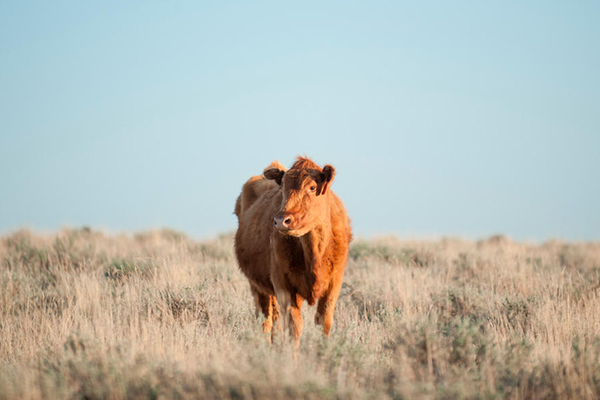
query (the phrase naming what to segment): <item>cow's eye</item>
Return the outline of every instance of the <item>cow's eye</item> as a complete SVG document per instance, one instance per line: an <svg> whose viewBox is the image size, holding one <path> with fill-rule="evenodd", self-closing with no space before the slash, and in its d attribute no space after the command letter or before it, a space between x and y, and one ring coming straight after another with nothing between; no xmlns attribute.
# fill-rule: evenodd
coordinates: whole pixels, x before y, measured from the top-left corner
<svg viewBox="0 0 600 400"><path fill-rule="evenodd" d="M310 189L311 192L314 192L316 190L316 186L311 186Z"/></svg>

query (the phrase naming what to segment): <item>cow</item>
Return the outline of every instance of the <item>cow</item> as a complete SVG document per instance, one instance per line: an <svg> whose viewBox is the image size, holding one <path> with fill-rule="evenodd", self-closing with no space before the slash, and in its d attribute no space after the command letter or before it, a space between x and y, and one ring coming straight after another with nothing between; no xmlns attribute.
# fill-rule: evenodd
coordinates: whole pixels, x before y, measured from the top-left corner
<svg viewBox="0 0 600 400"><path fill-rule="evenodd" d="M314 322L322 327L324 334L329 337L336 303L340 292L352 234L349 219L343 204L330 188L336 171L330 164L321 168L308 158L298 157L289 171L277 161L271 163L260 175L251 177L244 185L235 206L238 223L234 247L240 269L248 278L256 307L256 315L264 314L263 331L272 339L278 329L280 316L284 325L288 327L297 351L303 328L301 308L305 299L311 307L318 302Z"/></svg>

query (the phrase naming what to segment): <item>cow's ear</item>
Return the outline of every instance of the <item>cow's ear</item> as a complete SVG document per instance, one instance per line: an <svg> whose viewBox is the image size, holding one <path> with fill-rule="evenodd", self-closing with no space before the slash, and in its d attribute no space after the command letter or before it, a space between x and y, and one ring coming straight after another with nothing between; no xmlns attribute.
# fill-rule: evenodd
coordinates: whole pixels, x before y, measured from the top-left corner
<svg viewBox="0 0 600 400"><path fill-rule="evenodd" d="M269 180L273 180L279 185L281 185L283 177L285 173L283 170L276 168L271 168L264 171L264 177Z"/></svg>
<svg viewBox="0 0 600 400"><path fill-rule="evenodd" d="M317 195L322 195L326 194L328 187L331 183L334 177L335 173L335 168L330 165L325 165L320 175L320 180Z"/></svg>

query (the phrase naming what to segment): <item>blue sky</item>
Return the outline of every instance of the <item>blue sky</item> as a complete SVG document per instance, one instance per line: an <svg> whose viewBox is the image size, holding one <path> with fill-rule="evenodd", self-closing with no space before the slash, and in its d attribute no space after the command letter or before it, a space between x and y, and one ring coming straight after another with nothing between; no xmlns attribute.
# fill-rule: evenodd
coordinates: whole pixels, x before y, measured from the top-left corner
<svg viewBox="0 0 600 400"><path fill-rule="evenodd" d="M277 158L288 166L299 153L338 169L332 189L345 201L357 236L388 234L421 236L446 235L474 238L500 233L519 239L600 240L600 38L600 3L539 1L517 2L266 2L57 2L4 2L0 7L0 232L26 227L45 231L84 225L116 232L168 226L202 238L236 229L233 205L243 182Z"/></svg>

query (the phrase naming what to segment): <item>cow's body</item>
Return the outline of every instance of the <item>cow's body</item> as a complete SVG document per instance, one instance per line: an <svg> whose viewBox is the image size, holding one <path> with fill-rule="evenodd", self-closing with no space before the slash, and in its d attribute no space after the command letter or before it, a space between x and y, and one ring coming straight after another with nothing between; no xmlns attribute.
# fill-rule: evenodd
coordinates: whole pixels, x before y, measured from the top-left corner
<svg viewBox="0 0 600 400"><path fill-rule="evenodd" d="M301 335L303 323L300 311L304 299L311 305L319 302L314 322L322 325L325 333L329 335L336 302L341 287L351 234L350 224L342 202L328 187L333 179L334 169L328 165L322 169L308 159L300 158L289 171L276 162L266 168L263 176L255 176L246 182L236 203L235 211L239 224L235 239L235 249L240 268L248 278L256 301L257 313L262 312L266 318L262 328L266 332L273 332L273 325L281 311L297 344Z"/></svg>

